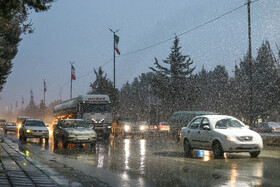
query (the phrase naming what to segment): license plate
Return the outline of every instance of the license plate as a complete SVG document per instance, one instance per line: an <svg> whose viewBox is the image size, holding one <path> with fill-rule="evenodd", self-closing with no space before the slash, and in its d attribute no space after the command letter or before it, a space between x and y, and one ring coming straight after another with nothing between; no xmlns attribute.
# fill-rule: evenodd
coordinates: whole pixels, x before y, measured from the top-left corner
<svg viewBox="0 0 280 187"><path fill-rule="evenodd" d="M76 139L81 140L87 140L89 138L85 137L79 137Z"/></svg>

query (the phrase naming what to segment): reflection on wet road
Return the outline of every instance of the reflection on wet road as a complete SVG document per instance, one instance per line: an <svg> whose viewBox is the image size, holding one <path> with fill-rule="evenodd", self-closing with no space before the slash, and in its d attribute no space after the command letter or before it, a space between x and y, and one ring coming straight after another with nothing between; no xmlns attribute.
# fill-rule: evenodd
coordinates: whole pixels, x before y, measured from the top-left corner
<svg viewBox="0 0 280 187"><path fill-rule="evenodd" d="M27 143L22 143L15 134L8 134L7 137L19 144L20 148L25 154L42 163L53 167L69 177L73 177L84 185L90 184L90 177L95 177L111 186L275 186L279 185L280 173L280 150L263 150L258 158L252 159L248 153L236 154L225 154L225 159L213 159L212 151L195 150L193 153L194 158L185 158L183 152L182 146L166 138L148 139L110 139L110 141L99 141L94 148L87 144L79 145L70 145L65 150L60 143L58 147L54 147L52 137L47 144L36 139L28 139ZM72 172L64 173L63 167ZM74 172L76 172L74 176L69 176ZM87 180L81 181L87 176ZM5 136L2 132L0 136Z"/></svg>

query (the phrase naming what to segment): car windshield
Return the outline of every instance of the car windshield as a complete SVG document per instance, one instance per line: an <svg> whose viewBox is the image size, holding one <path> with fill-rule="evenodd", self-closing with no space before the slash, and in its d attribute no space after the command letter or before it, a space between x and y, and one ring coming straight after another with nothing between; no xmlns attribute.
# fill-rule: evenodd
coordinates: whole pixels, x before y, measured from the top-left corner
<svg viewBox="0 0 280 187"><path fill-rule="evenodd" d="M279 123L272 123L268 125L271 127L278 127L279 129L280 125Z"/></svg>
<svg viewBox="0 0 280 187"><path fill-rule="evenodd" d="M216 123L215 128L220 129L235 128L241 128L245 126L243 125L237 120L228 118L229 119L224 119L220 120L217 122Z"/></svg>
<svg viewBox="0 0 280 187"><path fill-rule="evenodd" d="M16 123L10 122L9 122L5 124L7 125L5 126L16 126Z"/></svg>
<svg viewBox="0 0 280 187"><path fill-rule="evenodd" d="M30 126L41 127L45 127L45 124L41 121L27 121L25 124L25 126Z"/></svg>
<svg viewBox="0 0 280 187"><path fill-rule="evenodd" d="M78 121L65 121L64 125L63 123L63 128L89 128L89 124L87 122L80 120L76 120Z"/></svg>
<svg viewBox="0 0 280 187"><path fill-rule="evenodd" d="M88 113L109 113L111 111L110 106L110 104L93 104L85 103L87 104L83 104L83 112Z"/></svg>

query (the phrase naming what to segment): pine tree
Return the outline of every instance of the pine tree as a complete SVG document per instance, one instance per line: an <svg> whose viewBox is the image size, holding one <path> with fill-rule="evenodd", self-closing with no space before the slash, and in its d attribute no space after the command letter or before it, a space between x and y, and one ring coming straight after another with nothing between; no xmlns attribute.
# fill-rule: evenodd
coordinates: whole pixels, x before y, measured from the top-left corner
<svg viewBox="0 0 280 187"><path fill-rule="evenodd" d="M164 65L160 64L156 58L154 63L156 67L150 67L150 69L158 75L155 81L155 85L154 85L157 89L156 94L161 100L165 101L165 104L170 107L171 111L187 109L194 102L194 98L192 98L190 93L192 85L191 78L192 72L196 69L191 67L193 62L188 55L182 55L180 50L181 48L179 45L179 38L176 36L173 42L173 46L171 47L171 51L167 59L163 61Z"/></svg>
<svg viewBox="0 0 280 187"><path fill-rule="evenodd" d="M92 90L87 93L92 94L104 94L109 95L111 101L113 112L116 112L116 110L118 103L118 93L117 89L114 88L112 81L107 78L107 74L104 74L104 72L100 66L97 72L95 68L94 71L96 78L94 82L90 84L91 89Z"/></svg>

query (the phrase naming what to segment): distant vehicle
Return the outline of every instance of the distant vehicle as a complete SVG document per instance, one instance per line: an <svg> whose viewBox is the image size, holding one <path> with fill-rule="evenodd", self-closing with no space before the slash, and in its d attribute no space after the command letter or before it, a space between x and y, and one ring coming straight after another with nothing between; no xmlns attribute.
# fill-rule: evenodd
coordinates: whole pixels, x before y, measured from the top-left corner
<svg viewBox="0 0 280 187"><path fill-rule="evenodd" d="M18 130L17 126L15 122L6 122L6 123L3 129L4 129L5 134L7 134L8 131L15 132L19 131Z"/></svg>
<svg viewBox="0 0 280 187"><path fill-rule="evenodd" d="M4 128L6 121L5 119L0 119L0 128Z"/></svg>
<svg viewBox="0 0 280 187"><path fill-rule="evenodd" d="M48 142L49 138L49 133L48 129L45 125L43 121L38 119L27 119L23 121L22 126L19 130L20 140L24 141L24 143L27 139L28 138L39 138L41 141L44 137L46 143Z"/></svg>
<svg viewBox="0 0 280 187"><path fill-rule="evenodd" d="M55 125L53 133L54 141L54 145L57 146L59 141L62 141L63 147L67 149L68 144L71 143L75 144L84 143L89 143L93 146L95 146L97 139L97 135L95 131L91 128L87 122L81 119L65 119L60 121L57 125Z"/></svg>
<svg viewBox="0 0 280 187"><path fill-rule="evenodd" d="M180 139L180 132L181 128L187 126L187 125L191 120L197 116L204 115L210 115L217 114L213 112L201 111L176 111L178 112L174 112L170 120L170 133L174 139L175 138L178 142Z"/></svg>
<svg viewBox="0 0 280 187"><path fill-rule="evenodd" d="M142 137L144 137L144 133L146 125L143 124L141 125L135 121L136 120L130 117L118 117L112 124L112 133L114 137L116 137L120 135L124 138L129 135L135 136L133 135L139 135Z"/></svg>
<svg viewBox="0 0 280 187"><path fill-rule="evenodd" d="M170 131L170 126L168 122L160 122L158 128L160 131Z"/></svg>
<svg viewBox="0 0 280 187"><path fill-rule="evenodd" d="M18 129L20 128L24 120L29 119L29 117L25 116L19 116L17 119L17 123L16 121Z"/></svg>
<svg viewBox="0 0 280 187"><path fill-rule="evenodd" d="M54 114L59 120L64 119L82 119L86 121L96 131L97 135L106 139L110 137L112 121L112 117L109 96L105 95L98 95L92 94L94 95L81 95L76 98L66 101L54 107Z"/></svg>
<svg viewBox="0 0 280 187"><path fill-rule="evenodd" d="M262 122L260 123L254 128L251 129L259 133L276 133L276 132L280 133L280 123L278 122Z"/></svg>
<svg viewBox="0 0 280 187"><path fill-rule="evenodd" d="M199 149L212 150L215 158L223 158L225 152L249 152L252 158L257 157L260 153L261 149L263 148L263 144L261 136L257 133L249 129L249 127L245 125L240 121L234 117L221 115L206 115L202 116L195 117L186 127L181 128L181 139L183 143L185 155L190 158L193 149Z"/></svg>

